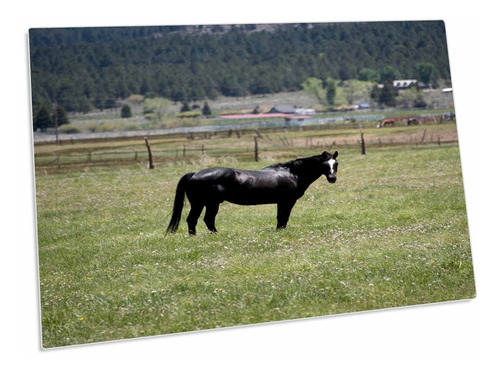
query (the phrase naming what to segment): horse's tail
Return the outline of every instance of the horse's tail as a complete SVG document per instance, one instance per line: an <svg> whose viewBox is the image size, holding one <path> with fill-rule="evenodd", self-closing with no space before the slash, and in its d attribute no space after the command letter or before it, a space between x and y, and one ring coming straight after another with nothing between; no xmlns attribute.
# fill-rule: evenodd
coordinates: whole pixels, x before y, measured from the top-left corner
<svg viewBox="0 0 500 371"><path fill-rule="evenodd" d="M189 180L195 173L186 173L180 180L177 185L172 216L169 224L165 233L165 235L170 232L170 233L174 233L177 231L181 217L184 204L185 190L186 184Z"/></svg>

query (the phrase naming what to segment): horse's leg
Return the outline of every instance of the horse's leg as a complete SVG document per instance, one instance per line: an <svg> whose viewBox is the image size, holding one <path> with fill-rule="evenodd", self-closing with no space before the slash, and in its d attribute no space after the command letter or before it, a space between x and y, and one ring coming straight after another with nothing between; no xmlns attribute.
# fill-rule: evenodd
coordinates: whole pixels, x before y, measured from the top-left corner
<svg viewBox="0 0 500 371"><path fill-rule="evenodd" d="M207 204L204 219L204 221L209 231L213 232L217 232L217 230L215 226L215 219L219 209L219 203L214 202L216 203L213 203Z"/></svg>
<svg viewBox="0 0 500 371"><path fill-rule="evenodd" d="M200 216L203 209L204 205L200 203L191 203L191 209L187 218L188 227L190 236L191 235L195 235L196 233L196 227L199 216Z"/></svg>
<svg viewBox="0 0 500 371"><path fill-rule="evenodd" d="M286 228L289 217L292 209L295 204L296 200L293 200L289 201L283 201L278 203L278 205L277 210L278 208L277 217L277 229L282 229Z"/></svg>

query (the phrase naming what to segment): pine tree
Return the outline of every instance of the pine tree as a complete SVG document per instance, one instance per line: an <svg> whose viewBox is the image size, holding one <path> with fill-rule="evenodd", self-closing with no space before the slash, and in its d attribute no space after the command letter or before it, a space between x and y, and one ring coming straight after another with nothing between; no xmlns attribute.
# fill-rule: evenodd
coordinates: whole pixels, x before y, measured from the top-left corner
<svg viewBox="0 0 500 371"><path fill-rule="evenodd" d="M434 65L430 63L418 63L415 67L420 79L425 86L428 86L430 83L432 74L433 74L434 69Z"/></svg>
<svg viewBox="0 0 500 371"><path fill-rule="evenodd" d="M41 107L36 116L33 123L33 129L35 130L40 129L41 131L45 131L48 127L52 127L54 125L50 114L48 109L44 106L42 107Z"/></svg>
<svg viewBox="0 0 500 371"><path fill-rule="evenodd" d="M380 94L378 98L378 101L380 105L389 107L393 107L397 104L396 103L397 90L395 89L391 80L386 80L383 85L383 89L380 89Z"/></svg>
<svg viewBox="0 0 500 371"><path fill-rule="evenodd" d="M121 117L124 118L128 118L132 117L132 113L131 109L129 105L126 104L122 106L121 111Z"/></svg>
<svg viewBox="0 0 500 371"><path fill-rule="evenodd" d="M202 109L202 114L205 116L209 116L213 113L212 112L209 106L207 105L209 104L205 101L204 105Z"/></svg>
<svg viewBox="0 0 500 371"><path fill-rule="evenodd" d="M180 111L180 113L186 112L190 111L190 108L187 102L185 101L184 101Z"/></svg>
<svg viewBox="0 0 500 371"><path fill-rule="evenodd" d="M69 124L70 121L69 120L66 111L63 106L59 105L57 105L56 109L57 121L57 125L60 126L65 124ZM55 118L53 118L53 122L55 122Z"/></svg>

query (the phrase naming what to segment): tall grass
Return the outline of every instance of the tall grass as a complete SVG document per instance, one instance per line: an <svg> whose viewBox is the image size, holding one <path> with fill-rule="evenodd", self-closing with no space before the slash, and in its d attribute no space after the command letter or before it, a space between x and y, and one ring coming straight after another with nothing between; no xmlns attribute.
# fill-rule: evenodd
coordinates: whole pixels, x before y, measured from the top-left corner
<svg viewBox="0 0 500 371"><path fill-rule="evenodd" d="M474 297L475 291L458 147L454 145L435 146L372 148L367 156L361 156L357 150L340 150L339 181L333 186L320 177L294 207L287 230L275 231L276 208L271 205L246 207L222 203L216 223L219 233L209 234L200 218L197 237L189 237L184 220L177 235L163 236L171 210L176 183L184 172L196 170L194 165L161 165L152 171L138 165L115 168L91 168L83 172L68 172L46 175L38 174L36 178L43 347L51 347L280 320L461 299ZM232 165L241 168L255 169L268 164L249 162ZM318 154L309 149L310 153L295 153L296 157Z"/></svg>

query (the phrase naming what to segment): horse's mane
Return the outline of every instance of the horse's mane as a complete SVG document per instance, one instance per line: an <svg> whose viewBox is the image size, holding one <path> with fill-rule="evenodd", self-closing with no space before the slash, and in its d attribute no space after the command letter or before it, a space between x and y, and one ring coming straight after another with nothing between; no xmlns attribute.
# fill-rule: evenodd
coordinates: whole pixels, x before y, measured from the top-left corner
<svg viewBox="0 0 500 371"><path fill-rule="evenodd" d="M311 162L315 161L317 162L321 156L316 155L311 157L301 158L282 163L277 163L266 167L263 169L276 169L283 168L287 169L292 172L296 172L297 171L305 165L307 165L311 164Z"/></svg>

